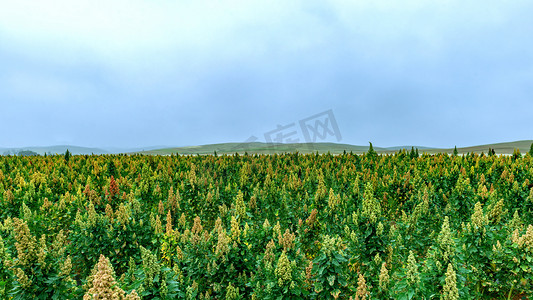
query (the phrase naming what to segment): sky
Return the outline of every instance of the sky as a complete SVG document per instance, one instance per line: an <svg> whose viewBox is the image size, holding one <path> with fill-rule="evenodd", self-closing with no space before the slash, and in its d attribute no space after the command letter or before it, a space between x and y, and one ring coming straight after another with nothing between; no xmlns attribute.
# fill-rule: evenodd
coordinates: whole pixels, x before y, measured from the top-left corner
<svg viewBox="0 0 533 300"><path fill-rule="evenodd" d="M44 146L65 144L94 147L138 147L154 145L180 146L252 140L266 141L266 135L283 126L302 142L306 141L300 121L327 111L329 120L315 123L315 129L326 129L336 123L337 135L323 133L316 141L330 141L360 145L390 146L405 145L448 147L533 139L533 2L528 0L504 1L437 0L301 1L254 0L240 1L218 0L18 0L0 2L0 147Z"/></svg>

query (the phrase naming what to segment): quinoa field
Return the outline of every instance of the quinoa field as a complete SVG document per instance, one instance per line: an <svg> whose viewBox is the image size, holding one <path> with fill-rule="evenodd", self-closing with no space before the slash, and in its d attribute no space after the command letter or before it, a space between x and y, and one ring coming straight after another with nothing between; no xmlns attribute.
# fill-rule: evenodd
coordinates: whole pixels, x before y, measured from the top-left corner
<svg viewBox="0 0 533 300"><path fill-rule="evenodd" d="M533 156L516 154L507 156L476 154L457 155L441 154L417 154L404 150L381 156L371 150L364 154L310 154L166 156L127 155L100 155L0 156L0 299L402 299L527 299L533 292Z"/></svg>

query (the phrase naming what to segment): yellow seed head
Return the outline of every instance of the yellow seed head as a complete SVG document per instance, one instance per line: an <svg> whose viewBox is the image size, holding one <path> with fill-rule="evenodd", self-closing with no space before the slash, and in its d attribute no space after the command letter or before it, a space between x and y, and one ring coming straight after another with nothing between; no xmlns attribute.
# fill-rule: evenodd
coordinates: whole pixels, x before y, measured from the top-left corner
<svg viewBox="0 0 533 300"><path fill-rule="evenodd" d="M455 243L452 238L451 232L449 224L449 220L447 216L446 216L443 223L441 230L437 238L437 241L442 252L442 253L444 260L448 260L454 253L454 249Z"/></svg>
<svg viewBox="0 0 533 300"><path fill-rule="evenodd" d="M270 224L268 220L269 219L265 219L264 223L263 224L263 228L265 231L269 229L270 228Z"/></svg>
<svg viewBox="0 0 533 300"><path fill-rule="evenodd" d="M378 200L374 197L374 193L373 188L371 183L366 183L365 190L363 195L362 212L362 216L368 218L371 223L375 223L381 214L381 208Z"/></svg>
<svg viewBox="0 0 533 300"><path fill-rule="evenodd" d="M44 269L46 268L46 264L45 259L46 261L47 253L46 236L43 234L40 239L39 242L39 249L37 253L37 261L39 264Z"/></svg>
<svg viewBox="0 0 533 300"><path fill-rule="evenodd" d="M275 273L278 279L278 286L282 286L286 283L290 282L292 278L292 274L291 263L289 259L287 257L285 251L283 251L280 257L276 266Z"/></svg>
<svg viewBox="0 0 533 300"><path fill-rule="evenodd" d="M141 246L140 248L143 267L144 268L146 277L145 282L146 285L151 286L153 285L153 279L160 273L161 267L157 260L157 257L148 250L145 248Z"/></svg>
<svg viewBox="0 0 533 300"><path fill-rule="evenodd" d="M408 257L407 272L406 272L408 283L411 285L417 284L419 280L418 267L415 259L414 254L411 250L410 253Z"/></svg>
<svg viewBox="0 0 533 300"><path fill-rule="evenodd" d="M98 219L98 215L97 214L93 203L91 202L90 201L89 205L87 213L88 213L87 222L90 227L94 227Z"/></svg>
<svg viewBox="0 0 533 300"><path fill-rule="evenodd" d="M291 234L288 228L286 230L283 236L280 241L280 245L282 245L285 251L287 251L294 247L295 234Z"/></svg>
<svg viewBox="0 0 533 300"><path fill-rule="evenodd" d="M155 221L154 226L154 230L156 234L162 234L162 225L159 215L157 215Z"/></svg>
<svg viewBox="0 0 533 300"><path fill-rule="evenodd" d="M220 257L224 255L228 252L229 252L229 240L226 233L225 229L222 228L218 233L218 240L217 245L215 251L216 257Z"/></svg>
<svg viewBox="0 0 533 300"><path fill-rule="evenodd" d="M113 219L113 210L110 204L106 204L106 206L105 211L106 215L111 222Z"/></svg>
<svg viewBox="0 0 533 300"><path fill-rule="evenodd" d="M358 279L358 286L356 291L355 300L366 300L369 296L370 294L367 287L366 282L362 274L359 274Z"/></svg>
<svg viewBox="0 0 533 300"><path fill-rule="evenodd" d="M230 283L227 288L226 290L226 294L225 299L227 300L231 300L238 299L239 293L239 292L238 288L236 288Z"/></svg>
<svg viewBox="0 0 533 300"><path fill-rule="evenodd" d="M36 255L36 238L32 235L26 222L17 218L13 218L15 237L16 241L15 244L17 251L18 257L20 264L27 267Z"/></svg>
<svg viewBox="0 0 533 300"><path fill-rule="evenodd" d="M60 274L60 276L69 276L72 269L72 265L70 256L67 256L66 260L64 262L61 267Z"/></svg>
<svg viewBox="0 0 533 300"><path fill-rule="evenodd" d="M32 282L21 268L16 268L14 271L15 274L17 278L17 280L22 288L25 289L31 286Z"/></svg>
<svg viewBox="0 0 533 300"><path fill-rule="evenodd" d="M451 263L448 266L446 274L445 283L443 290L443 295L442 299L447 300L457 300L459 299L459 295L457 285L457 281L456 274Z"/></svg>
<svg viewBox="0 0 533 300"><path fill-rule="evenodd" d="M110 299L115 300L124 299L124 291L118 287L115 279L115 275L112 267L108 259L102 255L101 255L99 260L96 266L96 273L90 277L90 287L82 299L87 300L91 300Z"/></svg>
<svg viewBox="0 0 533 300"><path fill-rule="evenodd" d="M239 223L235 217L236 216L232 216L231 219L231 236L233 241L240 241L241 230L240 227Z"/></svg>
<svg viewBox="0 0 533 300"><path fill-rule="evenodd" d="M381 290L386 291L389 283L390 278L386 267L386 263L384 262L383 262L380 270L379 281L379 286Z"/></svg>
<svg viewBox="0 0 533 300"><path fill-rule="evenodd" d="M122 203L121 203L116 213L117 220L122 224L127 224L129 221L131 215L131 211L130 207L125 205Z"/></svg>
<svg viewBox="0 0 533 300"><path fill-rule="evenodd" d="M170 210L168 210L166 218L166 234L169 236L171 236L173 232L172 223L172 219Z"/></svg>
<svg viewBox="0 0 533 300"><path fill-rule="evenodd" d="M265 265L269 270L272 266L272 265L274 258L274 254L275 244L273 240L270 240L266 247L263 260Z"/></svg>
<svg viewBox="0 0 533 300"><path fill-rule="evenodd" d="M481 203L477 201L474 208L474 212L471 217L471 229L473 232L477 232L483 229L484 226L488 224L488 218L484 215Z"/></svg>
<svg viewBox="0 0 533 300"><path fill-rule="evenodd" d="M240 189L236 197L234 207L235 205L235 212L237 216L241 219L245 218L246 214L246 206L244 202L242 190L241 192Z"/></svg>

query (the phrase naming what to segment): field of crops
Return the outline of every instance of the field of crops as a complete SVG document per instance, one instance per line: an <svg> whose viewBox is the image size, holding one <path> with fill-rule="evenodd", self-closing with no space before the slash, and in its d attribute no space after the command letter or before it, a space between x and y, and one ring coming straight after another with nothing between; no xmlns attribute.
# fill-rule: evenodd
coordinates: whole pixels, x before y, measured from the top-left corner
<svg viewBox="0 0 533 300"><path fill-rule="evenodd" d="M442 154L417 156L405 151L392 155L379 155L371 151L366 154L317 155L149 156L135 155L0 157L0 299L397 299L516 299L533 294L533 159L530 155L490 156L474 154L462 156Z"/></svg>

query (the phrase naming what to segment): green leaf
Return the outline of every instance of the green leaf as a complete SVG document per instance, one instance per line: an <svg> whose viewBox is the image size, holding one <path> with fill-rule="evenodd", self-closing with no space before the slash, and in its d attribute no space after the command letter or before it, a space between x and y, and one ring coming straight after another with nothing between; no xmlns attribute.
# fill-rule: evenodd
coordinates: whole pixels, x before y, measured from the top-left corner
<svg viewBox="0 0 533 300"><path fill-rule="evenodd" d="M333 286L335 281L336 276L334 275L330 275L332 276L328 276L327 281L328 279L328 283L331 285L329 286Z"/></svg>

